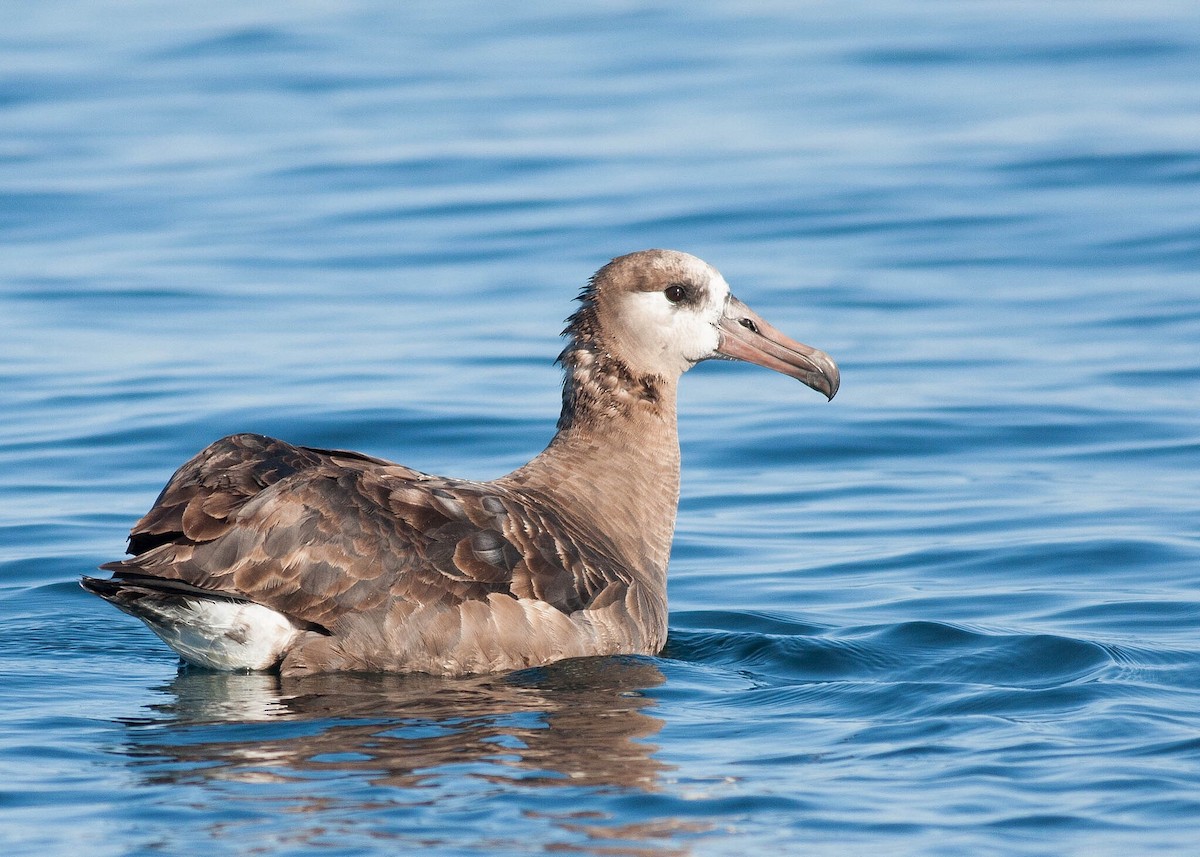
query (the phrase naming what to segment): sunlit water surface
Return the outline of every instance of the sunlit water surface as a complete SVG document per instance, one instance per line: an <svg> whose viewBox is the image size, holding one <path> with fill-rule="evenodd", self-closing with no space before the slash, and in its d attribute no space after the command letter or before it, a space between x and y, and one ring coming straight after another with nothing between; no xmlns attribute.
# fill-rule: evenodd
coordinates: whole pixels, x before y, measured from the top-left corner
<svg viewBox="0 0 1200 857"><path fill-rule="evenodd" d="M605 855L1193 853L1200 834L1200 16L1188 2L523 3L517 11L486 3L17 3L7 6L0 48L0 830L5 854L513 854L559 852ZM671 641L661 657L588 660L481 680L341 675L302 681L187 671L143 626L79 590L76 578L122 553L124 534L177 465L216 436L249 429L316 446L356 448L433 472L490 479L529 459L549 439L558 406L557 334L585 277L611 256L648 246L678 247L709 259L767 319L840 360L844 388L832 405L790 380L749 366L706 364L685 378L680 405L685 478L671 577Z"/></svg>

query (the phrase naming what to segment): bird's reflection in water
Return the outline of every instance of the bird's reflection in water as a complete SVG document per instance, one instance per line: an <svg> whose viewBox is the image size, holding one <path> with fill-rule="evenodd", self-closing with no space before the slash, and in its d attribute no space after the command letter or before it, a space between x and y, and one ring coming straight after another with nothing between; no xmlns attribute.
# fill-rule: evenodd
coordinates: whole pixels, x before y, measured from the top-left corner
<svg viewBox="0 0 1200 857"><path fill-rule="evenodd" d="M361 774L372 786L417 787L450 765L473 776L531 786L564 784L618 787L654 791L666 766L652 756L657 747L646 739L658 732L663 722L647 712L655 703L641 692L665 681L655 664L641 658L587 658L507 675L452 679L415 675L328 675L289 679L269 674L226 674L184 670L164 688L169 699L152 707L156 715L130 724L128 752L146 761L142 773L156 783L220 779L261 782L326 773Z"/></svg>

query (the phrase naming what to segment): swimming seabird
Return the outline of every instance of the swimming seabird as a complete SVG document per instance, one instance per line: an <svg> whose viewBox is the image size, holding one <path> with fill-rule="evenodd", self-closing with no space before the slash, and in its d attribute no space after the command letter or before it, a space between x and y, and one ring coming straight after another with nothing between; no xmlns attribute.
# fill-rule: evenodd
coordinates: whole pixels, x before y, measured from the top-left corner
<svg viewBox="0 0 1200 857"><path fill-rule="evenodd" d="M102 566L112 578L83 577L82 586L139 619L189 663L216 670L277 670L288 675L335 671L420 672L446 676L507 671L579 656L659 653L667 635L666 573L679 496L680 461L676 412L677 381L687 368L710 358L741 359L784 373L832 398L839 386L839 371L827 354L788 338L734 297L720 272L694 256L675 251L647 250L615 258L592 276L564 333L570 340L558 359L565 371L561 417L549 446L529 463L489 483L435 476L360 453L297 446L261 435L237 434L218 440L181 466L128 537L129 558Z"/></svg>

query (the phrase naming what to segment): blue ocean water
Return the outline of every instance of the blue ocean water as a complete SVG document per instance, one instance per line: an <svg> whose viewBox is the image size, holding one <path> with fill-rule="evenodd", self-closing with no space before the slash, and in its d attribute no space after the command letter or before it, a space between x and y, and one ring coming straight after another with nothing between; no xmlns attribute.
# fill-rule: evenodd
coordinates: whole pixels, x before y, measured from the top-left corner
<svg viewBox="0 0 1200 857"><path fill-rule="evenodd" d="M958 855L1191 853L1200 834L1200 18L1189 2L672 2L495 4L15 2L0 33L0 823L5 855L123 854L352 855L368 853L670 855L833 854ZM661 657L583 660L507 676L451 681L421 677L333 676L302 681L187 671L146 629L77 588L77 578L122 553L125 534L178 464L219 435L254 430L308 445L355 448L434 472L491 479L526 461L549 439L558 408L557 334L580 285L608 257L653 245L689 250L718 266L740 296L782 329L835 355L844 375L834 403L756 367L704 364L684 379L680 405L685 480L671 574L671 641Z"/></svg>

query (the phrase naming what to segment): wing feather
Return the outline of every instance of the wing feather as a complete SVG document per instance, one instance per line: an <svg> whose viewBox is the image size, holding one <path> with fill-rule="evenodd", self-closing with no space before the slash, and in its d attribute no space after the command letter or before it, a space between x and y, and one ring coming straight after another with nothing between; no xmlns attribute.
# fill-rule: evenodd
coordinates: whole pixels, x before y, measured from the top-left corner
<svg viewBox="0 0 1200 857"><path fill-rule="evenodd" d="M326 463L354 466L389 465L386 461L357 453L295 446L266 436L244 433L225 437L208 446L179 468L165 486L148 513L133 526L129 539L128 553L138 554L181 537L196 542L213 539L223 533L235 511L265 488L304 470Z"/></svg>
<svg viewBox="0 0 1200 857"><path fill-rule="evenodd" d="M601 534L547 506L544 500L501 486L432 477L384 461L350 453L297 447L257 435L235 435L217 442L180 468L130 536L131 558L104 566L119 576L152 576L274 608L297 621L337 632L342 625L384 624L400 602L415 606L482 606L494 595L543 601L565 614L621 598L631 582L617 553Z"/></svg>

